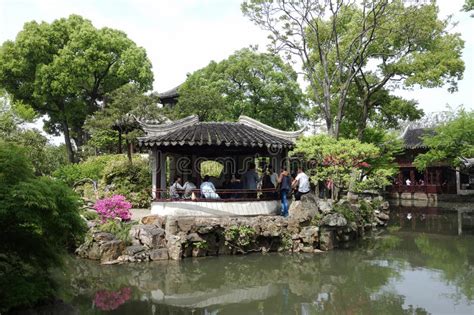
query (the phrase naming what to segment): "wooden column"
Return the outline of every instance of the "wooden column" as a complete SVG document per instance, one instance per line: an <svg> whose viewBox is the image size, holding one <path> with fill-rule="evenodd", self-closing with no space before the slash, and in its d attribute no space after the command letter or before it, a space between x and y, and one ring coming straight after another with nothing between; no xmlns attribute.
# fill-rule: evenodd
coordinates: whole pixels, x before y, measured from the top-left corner
<svg viewBox="0 0 474 315"><path fill-rule="evenodd" d="M160 167L161 171L160 176L160 185L161 189L166 189L166 154L163 152L161 152L160 157Z"/></svg>
<svg viewBox="0 0 474 315"><path fill-rule="evenodd" d="M154 159L154 165L156 165L153 172L154 176L152 176L152 184L155 194L154 198L158 199L162 197L162 190L166 190L166 156L163 152L159 150L155 150Z"/></svg>

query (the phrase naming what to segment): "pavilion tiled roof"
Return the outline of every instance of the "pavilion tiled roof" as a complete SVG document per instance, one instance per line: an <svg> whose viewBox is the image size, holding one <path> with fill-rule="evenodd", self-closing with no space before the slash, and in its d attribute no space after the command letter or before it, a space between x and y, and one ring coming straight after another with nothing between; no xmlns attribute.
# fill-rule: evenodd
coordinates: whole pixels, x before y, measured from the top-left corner
<svg viewBox="0 0 474 315"><path fill-rule="evenodd" d="M196 124L179 129L163 135L140 138L140 144L146 146L171 146L188 145L192 146L215 145L235 146L292 148L294 142L270 134L266 132L240 123L224 122L198 122Z"/></svg>
<svg viewBox="0 0 474 315"><path fill-rule="evenodd" d="M411 149L413 149L426 148L426 147L423 143L422 137L426 135L432 135L434 134L434 130L429 128L416 128L414 129L407 129L403 135L402 138L404 142L406 148Z"/></svg>
<svg viewBox="0 0 474 315"><path fill-rule="evenodd" d="M145 147L162 146L211 146L277 148L293 148L296 138L301 134L303 130L291 132L282 131L263 124L246 116L242 116L238 122L200 122L197 116L191 116L172 123L162 125L141 123L148 136L138 138L140 145Z"/></svg>
<svg viewBox="0 0 474 315"><path fill-rule="evenodd" d="M179 96L178 91L180 85L177 86L171 89L164 92L158 94L158 97L161 99L175 98Z"/></svg>

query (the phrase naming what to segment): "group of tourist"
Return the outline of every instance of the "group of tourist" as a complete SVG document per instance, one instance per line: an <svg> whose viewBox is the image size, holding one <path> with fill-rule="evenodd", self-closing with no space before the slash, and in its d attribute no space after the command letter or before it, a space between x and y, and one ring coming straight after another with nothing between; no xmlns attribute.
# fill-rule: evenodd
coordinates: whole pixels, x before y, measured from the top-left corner
<svg viewBox="0 0 474 315"><path fill-rule="evenodd" d="M279 194L281 199L283 216L288 216L289 203L288 200L290 193L294 192L295 200L300 200L302 195L309 193L311 189L309 177L305 174L302 168L298 168L296 176L291 176L287 169L284 167L278 176L270 165L265 168L260 179L254 163L251 162L247 170L242 176L234 175L230 178L227 177L222 186L222 192L218 195L215 185L211 181L208 175L205 176L199 188L201 198L210 199L226 199L247 198L256 199L258 195L257 191L259 187L262 191L260 198L265 199L275 199ZM169 192L172 199L193 199L193 192L198 190L194 179L187 180L183 185L181 176L177 176L170 188Z"/></svg>

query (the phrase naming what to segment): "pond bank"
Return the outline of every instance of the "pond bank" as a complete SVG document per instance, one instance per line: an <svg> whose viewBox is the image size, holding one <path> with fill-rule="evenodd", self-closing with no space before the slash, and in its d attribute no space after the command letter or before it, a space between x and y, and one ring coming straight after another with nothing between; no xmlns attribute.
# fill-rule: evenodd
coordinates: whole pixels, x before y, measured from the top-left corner
<svg viewBox="0 0 474 315"><path fill-rule="evenodd" d="M139 223L129 226L128 237L119 239L115 234L100 231L96 223L92 223L85 242L75 251L80 257L100 261L105 264L162 260L178 260L191 257L244 254L252 252L293 252L316 253L342 247L375 228L386 225L389 218L388 211L388 203L380 197L349 201L342 200L335 204L324 200L318 200L314 195L308 194L299 201L293 202L290 209L290 216L286 218L278 216L236 217L173 217L147 216L142 218Z"/></svg>

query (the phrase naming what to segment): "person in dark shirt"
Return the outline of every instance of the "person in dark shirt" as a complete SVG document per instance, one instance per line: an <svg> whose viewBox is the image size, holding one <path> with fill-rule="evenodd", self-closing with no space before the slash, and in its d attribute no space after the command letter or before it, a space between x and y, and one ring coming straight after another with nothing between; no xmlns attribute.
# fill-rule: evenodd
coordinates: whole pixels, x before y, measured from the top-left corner
<svg viewBox="0 0 474 315"><path fill-rule="evenodd" d="M278 180L279 185L280 183L280 191L282 207L281 215L285 217L289 216L288 215L289 204L288 203L288 194L291 189L291 178L286 168L283 168L282 172L280 174Z"/></svg>

